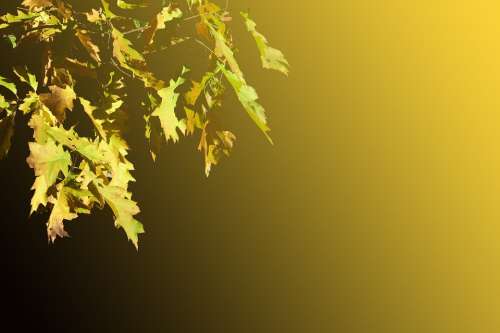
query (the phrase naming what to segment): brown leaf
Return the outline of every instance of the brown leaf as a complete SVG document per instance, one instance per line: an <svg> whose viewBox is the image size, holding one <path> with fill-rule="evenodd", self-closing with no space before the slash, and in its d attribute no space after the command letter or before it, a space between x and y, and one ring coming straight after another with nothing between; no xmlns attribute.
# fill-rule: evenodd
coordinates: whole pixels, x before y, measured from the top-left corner
<svg viewBox="0 0 500 333"><path fill-rule="evenodd" d="M190 105L195 105L204 87L205 86L200 83L195 81L192 81L192 88L185 94L185 98L186 102Z"/></svg>
<svg viewBox="0 0 500 333"><path fill-rule="evenodd" d="M49 7L53 5L53 1L51 0L24 0L22 3L22 5L27 7L31 9L30 10L34 8L44 8Z"/></svg>
<svg viewBox="0 0 500 333"><path fill-rule="evenodd" d="M83 45L90 55L97 63L101 63L101 59L99 55L100 50L96 44L94 44L86 30L77 30L76 35L80 41L82 45Z"/></svg>
<svg viewBox="0 0 500 333"><path fill-rule="evenodd" d="M63 88L54 85L49 87L51 93L45 93L40 95L40 99L53 113L62 124L66 117L65 113L67 109L71 111L74 106L74 100L76 99L76 95L74 91L70 86L66 86Z"/></svg>
<svg viewBox="0 0 500 333"><path fill-rule="evenodd" d="M7 115L2 119L0 119L0 159L5 158L9 151L11 146L11 140L14 133L15 117L15 113L8 110L0 110L0 116L3 116L4 111Z"/></svg>
<svg viewBox="0 0 500 333"><path fill-rule="evenodd" d="M203 152L205 159L205 172L207 177L208 177L213 166L218 164L223 155L229 156L233 148L236 137L231 131L220 131L210 127L210 123L208 120L203 126L198 150Z"/></svg>
<svg viewBox="0 0 500 333"><path fill-rule="evenodd" d="M48 201L54 205L47 224L47 232L49 241L53 243L57 237L69 237L68 233L64 229L64 220L71 221L78 217L78 215L70 211L70 208L68 202L68 197L62 184L58 185L59 191L57 198L50 197Z"/></svg>
<svg viewBox="0 0 500 333"><path fill-rule="evenodd" d="M208 27L206 23L202 21L201 21L196 24L196 30L199 35L203 37L207 40L210 40L210 36Z"/></svg>

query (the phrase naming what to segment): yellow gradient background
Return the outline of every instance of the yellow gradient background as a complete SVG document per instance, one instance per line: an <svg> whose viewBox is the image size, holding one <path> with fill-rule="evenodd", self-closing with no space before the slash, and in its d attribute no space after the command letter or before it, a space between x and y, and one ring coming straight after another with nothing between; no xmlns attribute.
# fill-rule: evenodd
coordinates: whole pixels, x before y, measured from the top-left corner
<svg viewBox="0 0 500 333"><path fill-rule="evenodd" d="M277 145L272 149L259 147L252 150L246 136L236 159L225 164L237 163L255 196L260 219L245 221L245 229L259 231L254 237L265 238L259 245L253 269L256 276L267 261L276 281L264 285L272 288L261 296L275 299L283 327L268 331L328 332L497 332L500 328L500 159L500 96L500 7L493 1L456 2L452 1L407 2L403 1L254 1L249 6L262 31L289 56L293 69L290 80L281 82L278 77L251 73L251 77L268 106Z"/></svg>

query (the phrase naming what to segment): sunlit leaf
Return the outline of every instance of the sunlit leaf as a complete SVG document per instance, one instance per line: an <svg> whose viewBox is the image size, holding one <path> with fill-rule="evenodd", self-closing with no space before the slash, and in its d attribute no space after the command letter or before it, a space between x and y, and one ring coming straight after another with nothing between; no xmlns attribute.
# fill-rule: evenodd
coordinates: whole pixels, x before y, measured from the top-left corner
<svg viewBox="0 0 500 333"><path fill-rule="evenodd" d="M171 80L169 86L158 91L158 94L161 98L161 103L154 111L151 116L159 118L162 128L163 128L165 137L167 141L171 140L176 143L179 139L179 135L178 131L184 134L186 129L185 121L178 119L175 113L175 108L176 108L179 95L176 91L177 88L185 82L185 80L182 76L188 71L184 68L180 77L175 80Z"/></svg>
<svg viewBox="0 0 500 333"><path fill-rule="evenodd" d="M4 41L5 72L0 73L0 159L6 157L13 145L23 145L13 129L27 125L31 132L27 162L34 172L33 195L31 199L31 213L44 214L49 242L68 236L66 229L68 221L77 221L78 215L94 213L96 209L110 209L113 214L115 226L122 229L136 248L144 228L137 218L140 211L131 191L136 166L132 157L141 157L141 136L145 140L153 160L157 161L162 145L176 143L187 136L199 142L194 144L203 155L204 172L208 176L224 157L230 155L235 145L236 136L226 126L227 115L235 110L224 106L226 91L232 90L249 116L271 141L266 114L255 89L248 84L232 29L232 17L228 10L229 3L206 0L171 1L131 0L68 1L64 0L19 0L11 13L0 8L0 39ZM255 39L264 68L275 69L287 75L289 68L288 63L281 51L270 47L267 40L247 14L242 13L247 29ZM31 52L32 62L24 64L16 57L24 53ZM170 164L177 160L167 153ZM183 71L179 75L174 72L180 67Z"/></svg>
<svg viewBox="0 0 500 333"><path fill-rule="evenodd" d="M256 30L256 23L249 17L248 13L241 12L241 14L245 20L245 23L248 31L251 33L255 40L260 54L262 63L264 68L276 70L283 73L283 74L288 75L289 71L289 64L283 53L279 50L271 47L268 45L268 41L266 37Z"/></svg>

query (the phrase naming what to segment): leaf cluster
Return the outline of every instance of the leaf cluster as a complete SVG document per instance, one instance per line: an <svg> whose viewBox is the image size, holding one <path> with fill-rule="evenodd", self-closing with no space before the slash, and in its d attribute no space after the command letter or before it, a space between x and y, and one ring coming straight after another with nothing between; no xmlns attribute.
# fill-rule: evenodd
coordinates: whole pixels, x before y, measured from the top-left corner
<svg viewBox="0 0 500 333"><path fill-rule="evenodd" d="M152 157L155 161L163 144L177 142L186 136L196 135L199 139L198 149L204 156L206 176L233 149L236 138L232 132L220 125L220 112L226 92L234 93L249 116L272 143L264 106L259 103L257 91L247 82L238 62L230 28L233 19L227 9L209 0L190 0L175 2L160 0L102 0L83 10L66 0L24 0L16 12L0 13L0 36L15 49L21 49L27 45L37 45L42 54L39 66L15 67L12 72L0 77L0 159L9 153L16 120L24 119L33 132L33 141L28 143L30 152L27 162L35 174L31 204L32 214L43 208L50 212L47 223L48 241L67 236L63 223L76 219L80 214L91 214L95 208L109 207L113 212L115 226L124 230L129 240L138 248L138 235L144 232L143 226L135 217L140 211L129 190L134 165L128 158L128 146L125 135L127 115L131 112L143 119L143 130ZM187 43L193 48L201 48L208 56L208 66L200 75L190 71L189 64L181 65L174 77L166 78L151 69L150 60L152 56ZM268 40L256 28L256 24L246 12L238 16L255 40L263 67L288 75L289 65L282 52L269 46ZM93 124L91 133L80 132L70 116L76 113ZM139 108L131 107L130 96L132 92L139 97ZM157 9L153 17L144 17L144 9ZM90 84L93 88L91 92L84 88Z"/></svg>

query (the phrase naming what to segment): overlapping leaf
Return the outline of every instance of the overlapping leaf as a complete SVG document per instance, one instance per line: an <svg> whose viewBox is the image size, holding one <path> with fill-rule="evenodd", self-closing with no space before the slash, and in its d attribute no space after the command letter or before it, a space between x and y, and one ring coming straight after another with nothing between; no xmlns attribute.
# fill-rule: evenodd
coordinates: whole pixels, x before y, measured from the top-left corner
<svg viewBox="0 0 500 333"><path fill-rule="evenodd" d="M102 0L88 3L88 9L82 12L65 0L24 0L14 13L0 13L0 35L14 51L24 52L26 47L40 51L40 64L13 68L13 72L0 74L0 159L6 156L15 140L14 133L15 121L27 119L27 124L33 131L33 140L28 143L30 152L26 162L35 172L31 212L47 212L47 233L49 241L68 236L65 225L82 214L90 214L96 209L110 209L114 216L114 223L137 248L140 234L144 233L144 226L137 220L140 209L129 189L135 167L128 155L129 146L126 140L129 131L137 125L128 123L144 117L146 138L149 142L151 155L155 161L164 142L177 142L184 136L195 136L199 139L197 147L203 155L205 172L207 177L223 156L228 156L234 147L236 136L227 129L224 119L226 112L234 112L224 108L224 96L227 90L234 92L244 109L270 141L269 128L264 107L259 103L257 91L247 82L230 29L232 18L226 9L210 0L158 1L159 11L149 18L144 17L144 9L154 3L148 0ZM256 42L264 68L274 69L288 75L289 65L282 52L269 46L267 38L257 30L255 22L246 14L242 13L244 23ZM184 58L172 57L172 50L181 45L188 46L194 55L209 58L195 62L193 73L187 70ZM184 68L179 76L169 77L164 69ZM208 65L204 71L198 69L203 62Z"/></svg>

